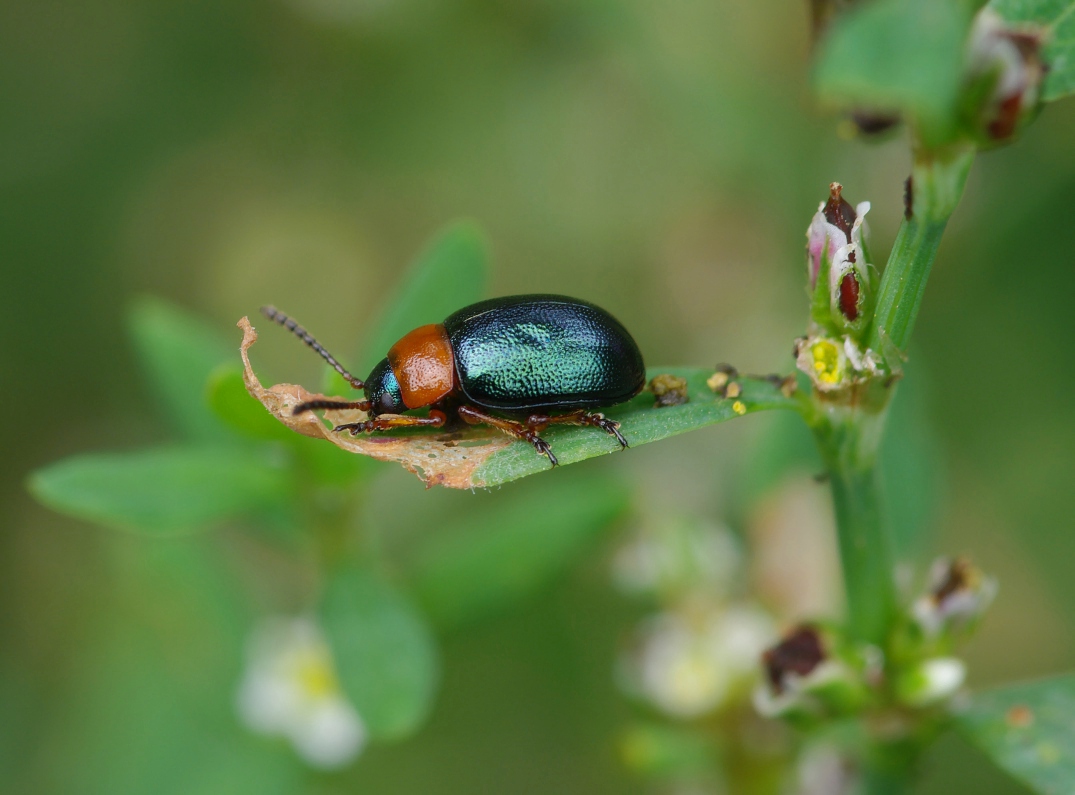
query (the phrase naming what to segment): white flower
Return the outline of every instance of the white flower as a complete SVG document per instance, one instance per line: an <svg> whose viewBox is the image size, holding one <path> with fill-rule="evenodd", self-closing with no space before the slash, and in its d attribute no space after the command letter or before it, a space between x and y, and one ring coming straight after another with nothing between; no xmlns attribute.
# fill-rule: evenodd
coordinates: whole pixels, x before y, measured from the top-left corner
<svg viewBox="0 0 1075 795"><path fill-rule="evenodd" d="M997 593L997 581L985 575L968 561L961 558L939 558L931 567L929 592L915 601L912 610L914 618L926 636L932 638L939 635L946 629L957 631L967 628L988 608Z"/></svg>
<svg viewBox="0 0 1075 795"><path fill-rule="evenodd" d="M276 618L262 621L249 639L246 668L237 694L237 709L243 722L256 733L285 736L311 766L327 769L341 767L352 761L362 749L367 739L366 730L357 712L344 696L337 681L331 652L318 626L309 618Z"/></svg>
<svg viewBox="0 0 1075 795"><path fill-rule="evenodd" d="M979 111L982 131L988 139L1003 140L1012 137L1033 114L1040 100L1041 85L1046 72L1039 53L1044 40L1042 32L1031 28L1011 27L996 11L986 8L978 14L969 39L967 59L968 72L975 77L992 79L991 92Z"/></svg>
<svg viewBox="0 0 1075 795"><path fill-rule="evenodd" d="M736 688L743 685L756 675L761 652L774 636L775 628L769 616L756 606L744 604L698 616L668 612L653 617L641 630L639 650L629 663L634 685L641 694L664 712L680 718L695 717L719 708Z"/></svg>

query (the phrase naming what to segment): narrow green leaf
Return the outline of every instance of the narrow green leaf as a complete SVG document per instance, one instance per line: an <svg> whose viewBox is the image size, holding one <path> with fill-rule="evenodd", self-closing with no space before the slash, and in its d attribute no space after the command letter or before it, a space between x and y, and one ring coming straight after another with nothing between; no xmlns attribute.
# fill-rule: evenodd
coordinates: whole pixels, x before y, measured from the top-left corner
<svg viewBox="0 0 1075 795"><path fill-rule="evenodd" d="M470 511L464 520L441 525L420 551L411 568L410 581L426 613L442 629L452 629L497 612L510 609L538 591L569 566L627 508L629 495L623 485L614 479L584 478L556 479L547 486L491 509Z"/></svg>
<svg viewBox="0 0 1075 795"><path fill-rule="evenodd" d="M27 486L39 501L62 513L108 526L161 535L198 530L225 520L282 508L292 493L289 473L251 452L218 448L175 447L120 454L91 454L67 459L32 473Z"/></svg>
<svg viewBox="0 0 1075 795"><path fill-rule="evenodd" d="M628 403L603 411L608 417L621 423L621 431L632 448L756 412L769 409L797 409L796 399L785 397L778 386L768 381L745 378L737 380L743 392L737 399L720 398L705 383L714 370L694 368L649 368L649 378L665 373L685 378L688 384L689 403L655 409L653 394L644 392ZM519 442L490 454L471 476L472 485L492 486L548 470L550 465L527 444ZM543 433L562 466L620 450L618 443L609 436L593 428L561 426L552 426Z"/></svg>
<svg viewBox="0 0 1075 795"><path fill-rule="evenodd" d="M1075 0L991 0L989 6L1005 19L1016 24L1029 24L1041 27L1046 37L1042 57L1048 68L1044 83L1043 96L1044 101L1052 101L1075 93Z"/></svg>
<svg viewBox="0 0 1075 795"><path fill-rule="evenodd" d="M965 42L971 19L970 8L957 0L877 0L858 5L836 21L819 54L814 75L814 83L821 100L842 106L882 111L898 111L914 118L926 144L938 145L950 139L955 130L958 100L961 84Z"/></svg>
<svg viewBox="0 0 1075 795"><path fill-rule="evenodd" d="M471 222L456 222L439 233L403 276L397 293L376 326L358 360L359 366L358 377L364 378L376 363L385 357L390 347L406 333L421 325L439 323L456 310L480 300L484 295L487 280L488 254L486 239L479 227ZM333 371L329 369L325 388L326 394L347 394L351 387Z"/></svg>
<svg viewBox="0 0 1075 795"><path fill-rule="evenodd" d="M175 306L158 299L146 297L136 301L130 309L128 320L130 334L155 396L179 431L192 440L202 441L219 440L225 431L207 405L205 395L206 382L215 368L234 359L234 346L228 344L201 320Z"/></svg>
<svg viewBox="0 0 1075 795"><path fill-rule="evenodd" d="M1075 675L1070 674L1057 678L1003 687L976 695L973 706L957 718L956 724L960 732L976 745L999 767L1037 792L1052 795L1065 795L1072 792L1072 783L1075 779Z"/></svg>
<svg viewBox="0 0 1075 795"><path fill-rule="evenodd" d="M373 737L385 740L401 739L418 730L431 709L439 678L437 651L431 632L421 617L398 591L372 573L356 568L339 570L328 582L320 607L321 620L334 654L341 683Z"/></svg>

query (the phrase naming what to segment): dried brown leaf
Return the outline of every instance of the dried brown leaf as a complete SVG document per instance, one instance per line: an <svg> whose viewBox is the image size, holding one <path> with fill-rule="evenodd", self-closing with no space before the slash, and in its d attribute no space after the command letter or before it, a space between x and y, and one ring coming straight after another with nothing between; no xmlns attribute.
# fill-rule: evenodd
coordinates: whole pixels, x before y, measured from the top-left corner
<svg viewBox="0 0 1075 795"><path fill-rule="evenodd" d="M497 431L483 428L468 428L463 432L427 433L411 432L398 436L382 433L353 437L346 433L334 433L313 411L294 416L292 412L295 406L311 400L348 400L344 398L312 393L299 385L279 384L265 388L254 373L249 357L249 350L259 336L246 316L236 324L243 332L241 351L244 368L244 382L249 393L286 427L306 436L324 439L346 451L369 456L380 460L397 462L416 475L428 486L441 485L452 488L469 488L485 485L472 479L475 471L493 454L503 450L512 444L512 439ZM345 411L329 410L323 412L325 419L334 426L364 420L367 414L356 410Z"/></svg>

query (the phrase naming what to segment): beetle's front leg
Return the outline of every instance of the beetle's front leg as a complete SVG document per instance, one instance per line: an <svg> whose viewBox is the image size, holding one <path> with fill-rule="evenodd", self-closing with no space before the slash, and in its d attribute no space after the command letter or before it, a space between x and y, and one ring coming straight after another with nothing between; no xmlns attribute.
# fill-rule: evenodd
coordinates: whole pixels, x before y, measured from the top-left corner
<svg viewBox="0 0 1075 795"><path fill-rule="evenodd" d="M352 436L356 436L360 433L367 433L407 427L443 427L447 418L445 414L438 410L431 410L428 417L418 417L403 415L386 415L359 422L343 424L333 428L334 432L350 431Z"/></svg>
<svg viewBox="0 0 1075 795"><path fill-rule="evenodd" d="M538 453L547 457L551 465L555 467L558 461L549 444L539 436L537 431L526 424L488 414L473 406L463 405L458 408L458 415L469 424L487 424L532 445Z"/></svg>

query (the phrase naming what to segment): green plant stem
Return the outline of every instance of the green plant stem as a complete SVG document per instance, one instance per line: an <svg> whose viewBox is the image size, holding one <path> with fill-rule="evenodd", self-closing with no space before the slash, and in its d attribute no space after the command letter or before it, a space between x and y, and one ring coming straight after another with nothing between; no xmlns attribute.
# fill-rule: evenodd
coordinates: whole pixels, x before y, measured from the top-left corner
<svg viewBox="0 0 1075 795"><path fill-rule="evenodd" d="M886 526L879 475L876 464L878 447L884 420L884 411L875 412L855 407L836 406L826 409L823 421L814 426L830 480L838 531L838 540L848 608L848 632L856 639L881 645L887 634L895 605L894 562L889 533Z"/></svg>
<svg viewBox="0 0 1075 795"><path fill-rule="evenodd" d="M879 382L858 387L850 399L833 402L818 394L814 394L814 431L831 480L848 609L849 633L855 638L883 646L896 602L894 583L894 557L886 522L876 461L894 382ZM891 372L898 372L902 349L906 348L922 300L926 283L947 222L959 201L973 160L973 148L958 146L939 152L919 153L915 159L910 217L903 222L879 286L875 316L868 335L868 347L880 353Z"/></svg>
<svg viewBox="0 0 1075 795"><path fill-rule="evenodd" d="M912 172L911 215L902 223L881 280L875 312L868 338L867 346L890 359L890 351L905 351L922 301L928 277L946 226L961 197L973 159L974 148L958 146L939 153L917 154Z"/></svg>

